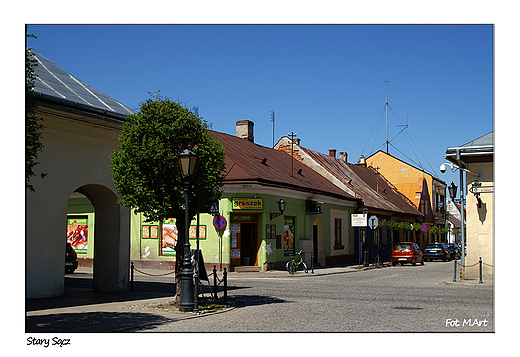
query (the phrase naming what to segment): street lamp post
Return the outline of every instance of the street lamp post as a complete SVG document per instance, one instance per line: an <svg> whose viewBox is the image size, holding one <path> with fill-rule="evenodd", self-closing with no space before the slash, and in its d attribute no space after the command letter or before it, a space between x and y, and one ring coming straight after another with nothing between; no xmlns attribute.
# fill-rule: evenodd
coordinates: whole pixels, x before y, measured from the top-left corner
<svg viewBox="0 0 520 357"><path fill-rule="evenodd" d="M180 274L181 276L181 293L180 297L179 310L185 312L192 312L194 309L194 295L193 272L191 261L191 252L189 240L190 217L189 212L189 199L190 177L193 173L197 157L197 155L187 148L179 154L179 162L185 186L184 190L185 196L185 234L182 269Z"/></svg>
<svg viewBox="0 0 520 357"><path fill-rule="evenodd" d="M481 177L480 173L476 173L462 167L461 165L460 153L458 149L456 158L459 164L459 166L452 163L451 164L442 164L440 167L441 174L442 173L446 172L447 165L449 165L453 173L455 169L459 169L460 190L461 212L461 246L462 252L461 256L462 272L464 272L465 264L465 235L464 208L465 204L464 189L464 172L468 172L477 176L477 177ZM457 187L452 183L449 188L450 196L453 194L452 199L456 198L456 193ZM464 281L464 273L462 273L461 276Z"/></svg>

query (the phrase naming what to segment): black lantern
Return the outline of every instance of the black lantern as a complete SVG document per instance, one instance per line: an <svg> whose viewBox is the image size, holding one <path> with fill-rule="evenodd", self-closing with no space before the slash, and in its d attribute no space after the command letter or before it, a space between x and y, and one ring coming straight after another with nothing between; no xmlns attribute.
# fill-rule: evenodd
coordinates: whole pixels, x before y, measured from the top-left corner
<svg viewBox="0 0 520 357"><path fill-rule="evenodd" d="M270 213L270 220L283 214L284 210L285 212L286 202L282 199L284 198L279 198L281 199L277 202L280 213Z"/></svg>
<svg viewBox="0 0 520 357"><path fill-rule="evenodd" d="M193 174L197 157L195 153L190 150L186 148L182 152L178 154L179 159L179 163L183 177L190 176Z"/></svg>
<svg viewBox="0 0 520 357"><path fill-rule="evenodd" d="M457 195L457 189L458 187L452 182L448 188L450 196L450 197L453 201L456 197Z"/></svg>

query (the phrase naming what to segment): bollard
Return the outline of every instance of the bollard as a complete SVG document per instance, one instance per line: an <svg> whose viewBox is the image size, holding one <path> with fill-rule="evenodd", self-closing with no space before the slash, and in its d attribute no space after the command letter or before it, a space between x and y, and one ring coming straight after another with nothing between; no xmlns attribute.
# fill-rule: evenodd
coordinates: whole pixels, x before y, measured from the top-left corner
<svg viewBox="0 0 520 357"><path fill-rule="evenodd" d="M456 282L457 265L457 262L458 261L454 260L454 271L453 282Z"/></svg>
<svg viewBox="0 0 520 357"><path fill-rule="evenodd" d="M224 271L224 278L223 276L224 282L224 305L227 305L227 274L227 269L225 266Z"/></svg>
<svg viewBox="0 0 520 357"><path fill-rule="evenodd" d="M215 264L213 267L214 284L214 298L216 299L218 298L217 293L217 270Z"/></svg>
<svg viewBox="0 0 520 357"><path fill-rule="evenodd" d="M479 277L479 284L483 284L482 277L482 259L480 256L479 261L479 270L480 268Z"/></svg>
<svg viewBox="0 0 520 357"><path fill-rule="evenodd" d="M134 264L135 263L131 262L131 282L130 291L134 291Z"/></svg>

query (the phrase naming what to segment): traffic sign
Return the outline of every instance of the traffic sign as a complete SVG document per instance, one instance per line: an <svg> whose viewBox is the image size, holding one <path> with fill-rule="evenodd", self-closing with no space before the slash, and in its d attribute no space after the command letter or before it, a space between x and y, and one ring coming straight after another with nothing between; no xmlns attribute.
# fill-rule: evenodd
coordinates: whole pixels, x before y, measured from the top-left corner
<svg viewBox="0 0 520 357"><path fill-rule="evenodd" d="M371 216L368 220L368 226L372 229L376 229L378 226L378 217L376 216Z"/></svg>
<svg viewBox="0 0 520 357"><path fill-rule="evenodd" d="M218 229L222 229L226 227L227 223L225 217L221 216L216 216L213 221L213 223L214 227Z"/></svg>
<svg viewBox="0 0 520 357"><path fill-rule="evenodd" d="M494 186L485 186L477 187L479 186L474 186L469 189L470 192L474 194L481 193L490 193L494 192Z"/></svg>
<svg viewBox="0 0 520 357"><path fill-rule="evenodd" d="M426 224L422 224L421 226L421 230L422 232L426 232L428 230L428 226Z"/></svg>
<svg viewBox="0 0 520 357"><path fill-rule="evenodd" d="M209 212L212 215L218 215L219 213L219 202L215 202L217 203L212 203L210 207Z"/></svg>

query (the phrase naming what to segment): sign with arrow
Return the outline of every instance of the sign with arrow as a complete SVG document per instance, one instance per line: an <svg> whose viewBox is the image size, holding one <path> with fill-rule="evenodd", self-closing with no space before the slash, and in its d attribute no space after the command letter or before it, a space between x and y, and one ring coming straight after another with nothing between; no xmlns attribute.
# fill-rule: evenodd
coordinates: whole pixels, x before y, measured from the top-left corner
<svg viewBox="0 0 520 357"><path fill-rule="evenodd" d="M493 193L494 191L494 186L474 186L470 188L469 191L470 192L474 194L483 193Z"/></svg>

